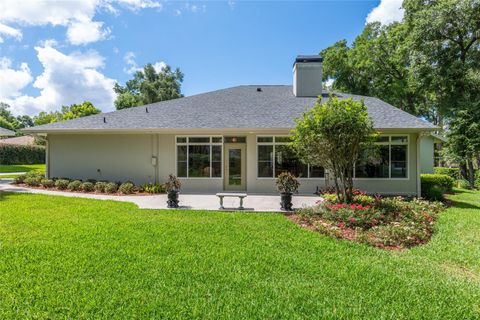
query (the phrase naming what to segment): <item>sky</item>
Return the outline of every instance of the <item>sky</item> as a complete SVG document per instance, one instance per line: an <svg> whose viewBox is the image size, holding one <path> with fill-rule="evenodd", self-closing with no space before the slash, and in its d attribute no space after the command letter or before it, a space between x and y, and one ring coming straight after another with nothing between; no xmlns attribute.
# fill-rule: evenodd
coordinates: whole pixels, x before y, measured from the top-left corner
<svg viewBox="0 0 480 320"><path fill-rule="evenodd" d="M0 102L7 102L15 115L25 114L34 115L41 111L59 110L61 106L90 101L103 112L114 110L115 93L112 88L116 82L122 84L133 77L133 73L147 63L152 63L158 71L167 64L173 68L180 68L185 75L181 90L186 96L243 84L292 84L292 64L297 54L317 54L323 49L342 39L347 39L350 43L363 29L367 22L377 21L386 24L403 19L402 0L311 1L196 1L133 0L0 0Z"/></svg>

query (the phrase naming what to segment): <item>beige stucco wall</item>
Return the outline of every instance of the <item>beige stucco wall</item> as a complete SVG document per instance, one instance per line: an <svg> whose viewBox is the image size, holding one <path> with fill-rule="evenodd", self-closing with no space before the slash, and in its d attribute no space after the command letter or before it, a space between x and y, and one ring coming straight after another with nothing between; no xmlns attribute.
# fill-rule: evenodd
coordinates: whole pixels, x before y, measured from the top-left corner
<svg viewBox="0 0 480 320"><path fill-rule="evenodd" d="M434 138L431 136L425 136L427 137L422 137L420 141L420 161L421 173L434 173Z"/></svg>
<svg viewBox="0 0 480 320"><path fill-rule="evenodd" d="M62 135L48 135L48 173L50 177L67 177L71 178L122 181L130 180L138 184L146 182L163 181L167 178L168 174L176 172L175 156L175 134L62 134ZM356 187L371 193L396 194L416 194L417 190L417 150L417 134L411 133L409 137L408 161L409 175L407 179L356 179L354 183ZM257 148L256 141L257 133L238 133L237 136L247 136L247 161L246 166L247 174L246 178L247 192L252 193L275 193L275 178L257 178ZM223 179L197 178L181 179L183 187L182 191L186 193L210 193L223 191ZM321 188L325 186L325 179L300 179L301 185L299 192L303 194L311 194L315 191L317 186ZM152 165L152 157L157 157L158 166ZM202 134L205 135L220 135L220 131ZM288 134L287 130L276 134Z"/></svg>
<svg viewBox="0 0 480 320"><path fill-rule="evenodd" d="M153 136L149 135L108 135L64 134L66 135L48 135L49 177L66 177L70 178L121 181L131 180L137 183L155 180L155 168L151 163Z"/></svg>

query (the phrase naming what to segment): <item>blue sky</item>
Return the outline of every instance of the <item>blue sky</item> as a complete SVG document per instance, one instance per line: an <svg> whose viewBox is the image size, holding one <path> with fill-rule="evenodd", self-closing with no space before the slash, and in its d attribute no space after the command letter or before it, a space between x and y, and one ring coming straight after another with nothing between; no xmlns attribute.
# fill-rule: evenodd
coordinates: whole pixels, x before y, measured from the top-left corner
<svg viewBox="0 0 480 320"><path fill-rule="evenodd" d="M189 95L242 84L291 84L292 61L297 54L313 54L341 39L353 40L362 30L366 22L376 20L387 23L401 18L401 0L363 1L247 1L219 1L197 2L141 0L93 0L57 2L47 1L34 2L5 0L0 3L0 100L9 103L16 114L26 113L31 114L58 109L61 105L90 100L104 111L112 110L115 96L110 87L117 81L122 83L131 78L134 70L149 62L161 67L163 63L180 68L185 74L182 90L185 95Z"/></svg>

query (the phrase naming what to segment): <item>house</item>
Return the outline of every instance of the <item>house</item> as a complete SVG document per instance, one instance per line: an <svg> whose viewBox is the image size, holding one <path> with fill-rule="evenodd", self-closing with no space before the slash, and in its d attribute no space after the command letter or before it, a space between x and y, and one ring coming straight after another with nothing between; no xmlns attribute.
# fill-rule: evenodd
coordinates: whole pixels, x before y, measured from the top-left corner
<svg viewBox="0 0 480 320"><path fill-rule="evenodd" d="M35 140L35 138L31 136L27 135L23 136L21 136L9 138L2 139L0 140L0 144L19 145L25 145L23 146L33 145Z"/></svg>
<svg viewBox="0 0 480 320"><path fill-rule="evenodd" d="M293 85L244 85L153 104L29 128L25 132L47 135L47 173L49 177L68 177L73 178L121 181L130 180L136 183L163 182L171 172L181 179L184 192L209 193L221 191L243 190L252 193L275 193L275 177L281 172L287 170L300 177L300 193L311 194L319 187L332 184L331 177L322 168L303 164L287 149L288 135L295 124L293 120L314 105L318 96L328 100L329 93L322 92L322 59L318 56L298 56L293 67ZM420 191L419 172L428 169L430 156L433 167L433 153L422 155L422 147L430 153L431 133L437 129L434 125L401 110L377 98L340 93L334 93L340 99L364 100L375 126L381 133L378 142L380 149L380 158L358 163L355 168L355 186L372 193L417 195Z"/></svg>
<svg viewBox="0 0 480 320"><path fill-rule="evenodd" d="M11 130L3 128L4 127L0 127L0 137L11 136L15 136L15 132Z"/></svg>

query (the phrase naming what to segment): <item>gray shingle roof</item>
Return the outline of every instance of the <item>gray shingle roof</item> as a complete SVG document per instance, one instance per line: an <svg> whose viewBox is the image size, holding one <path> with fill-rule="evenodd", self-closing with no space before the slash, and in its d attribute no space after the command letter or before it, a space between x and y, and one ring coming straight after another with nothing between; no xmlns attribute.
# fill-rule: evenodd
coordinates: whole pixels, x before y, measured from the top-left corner
<svg viewBox="0 0 480 320"><path fill-rule="evenodd" d="M25 130L29 132L41 132L77 130L168 129L205 129L226 128L262 129L289 128L294 127L294 120L316 103L316 98L298 98L293 95L292 86L284 85L247 85L234 87L152 104L140 107L127 109L34 127ZM351 98L355 100L364 100L374 124L377 129L436 129L432 124L394 107L378 98L339 93L335 93L340 99ZM324 94L322 98L327 99L329 94ZM260 86L262 91L256 91Z"/></svg>
<svg viewBox="0 0 480 320"><path fill-rule="evenodd" d="M4 128L2 127L0 127L0 136L15 136L15 132Z"/></svg>

